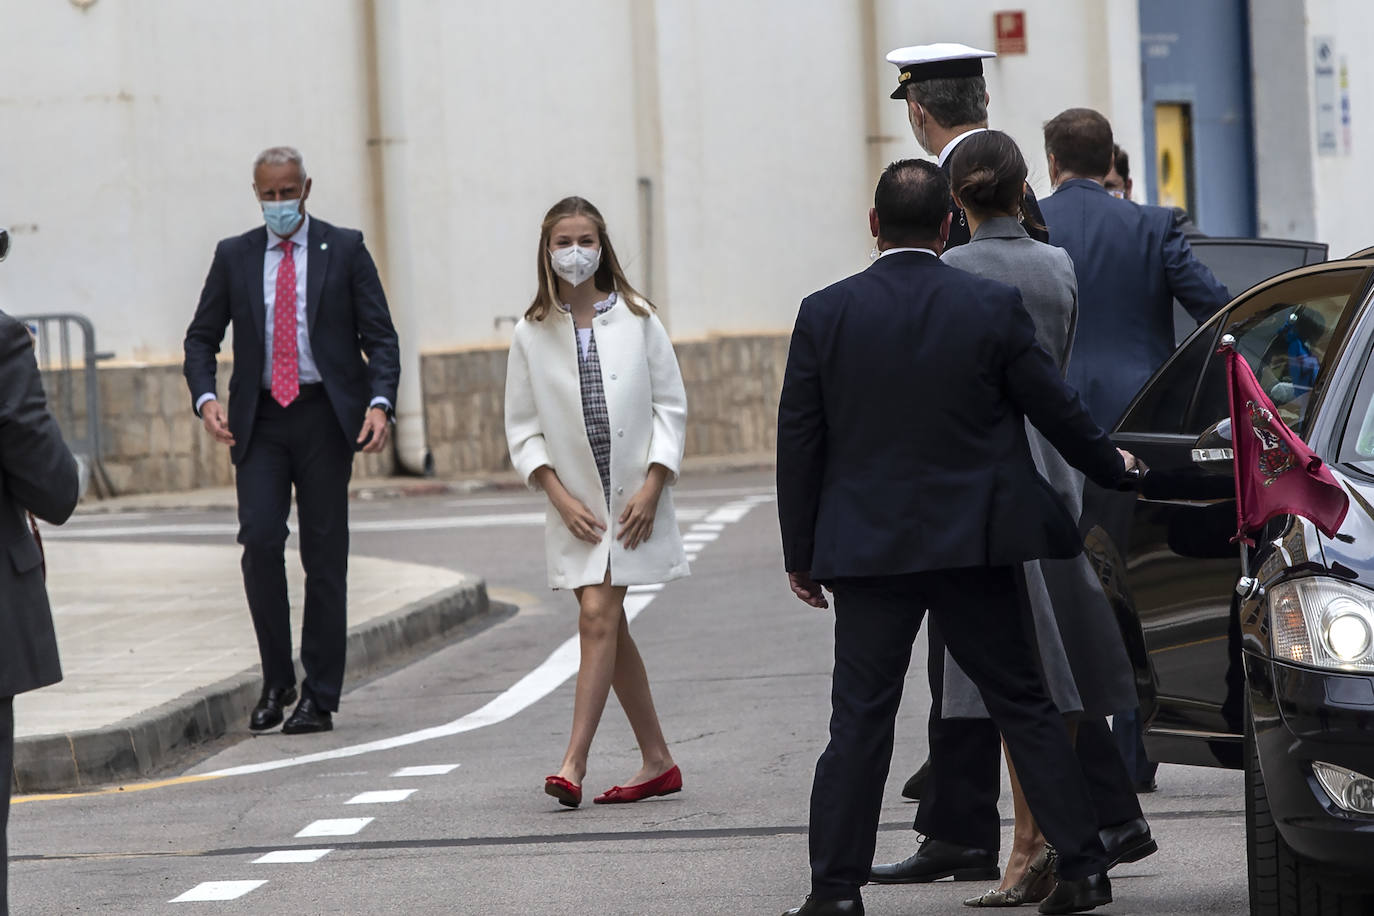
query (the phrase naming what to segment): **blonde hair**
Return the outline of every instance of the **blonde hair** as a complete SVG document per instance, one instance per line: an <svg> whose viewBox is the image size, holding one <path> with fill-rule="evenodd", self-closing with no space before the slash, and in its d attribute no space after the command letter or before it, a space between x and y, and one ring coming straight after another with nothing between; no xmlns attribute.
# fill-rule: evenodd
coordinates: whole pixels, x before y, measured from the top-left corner
<svg viewBox="0 0 1374 916"><path fill-rule="evenodd" d="M597 231L601 249L601 261L592 279L598 290L608 293L615 292L631 312L642 317L647 317L654 306L629 283L621 267L606 229L605 220L595 206L583 198L571 196L559 201L547 212L542 222L537 256L538 290L525 315L527 321L541 321L560 305L556 275L553 271L548 250L553 228L562 219L575 216L584 216L591 220Z"/></svg>

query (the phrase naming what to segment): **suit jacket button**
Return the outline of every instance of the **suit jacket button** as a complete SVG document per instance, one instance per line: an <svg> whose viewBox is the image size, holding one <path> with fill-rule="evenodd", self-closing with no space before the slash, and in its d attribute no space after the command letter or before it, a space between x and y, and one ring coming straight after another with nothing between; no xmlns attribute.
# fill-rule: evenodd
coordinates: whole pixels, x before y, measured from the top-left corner
<svg viewBox="0 0 1374 916"><path fill-rule="evenodd" d="M617 487L616 490L617 495L623 494L623 487Z"/></svg>
<svg viewBox="0 0 1374 916"><path fill-rule="evenodd" d="M619 430L617 430L617 436L623 438L624 434L623 428Z"/></svg>
<svg viewBox="0 0 1374 916"><path fill-rule="evenodd" d="M603 326L608 324L610 320L606 318L602 318L601 322Z"/></svg>
<svg viewBox="0 0 1374 916"><path fill-rule="evenodd" d="M610 379L612 380L616 380L617 379L617 375L615 373L611 373L610 375Z"/></svg>

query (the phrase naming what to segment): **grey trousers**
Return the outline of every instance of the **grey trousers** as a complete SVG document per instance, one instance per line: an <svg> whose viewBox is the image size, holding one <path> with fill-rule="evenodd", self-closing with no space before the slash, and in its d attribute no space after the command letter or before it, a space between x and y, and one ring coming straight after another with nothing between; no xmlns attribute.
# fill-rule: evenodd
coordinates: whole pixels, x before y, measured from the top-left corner
<svg viewBox="0 0 1374 916"><path fill-rule="evenodd" d="M8 916L9 911L7 901L7 873L8 863L7 840L7 829L13 773L14 723L13 708L13 697L0 697L0 782L4 786L0 790L0 797L4 801L0 806L0 916Z"/></svg>

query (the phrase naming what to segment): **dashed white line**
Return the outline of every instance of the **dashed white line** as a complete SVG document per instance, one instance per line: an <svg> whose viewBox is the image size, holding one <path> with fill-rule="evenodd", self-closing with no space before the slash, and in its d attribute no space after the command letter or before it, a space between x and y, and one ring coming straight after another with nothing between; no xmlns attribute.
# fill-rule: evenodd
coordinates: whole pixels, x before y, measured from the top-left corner
<svg viewBox="0 0 1374 916"><path fill-rule="evenodd" d="M272 851L254 860L252 864L294 864L316 862L334 850L331 849L289 849Z"/></svg>
<svg viewBox="0 0 1374 916"><path fill-rule="evenodd" d="M404 767L390 774L391 778L399 778L433 776L446 775L461 765L458 764L446 764L442 765L424 765Z"/></svg>
<svg viewBox="0 0 1374 916"><path fill-rule="evenodd" d="M700 532L693 530L683 536L683 541L688 544L693 543L700 543L704 544L716 541L720 536L719 532L710 531L706 532Z"/></svg>
<svg viewBox="0 0 1374 916"><path fill-rule="evenodd" d="M267 880L241 880L237 881L217 881L203 882L170 901L176 903L234 900L267 883Z"/></svg>
<svg viewBox="0 0 1374 916"><path fill-rule="evenodd" d="M372 817L325 819L314 821L294 836L298 838L333 836L348 836L355 835L375 819Z"/></svg>
<svg viewBox="0 0 1374 916"><path fill-rule="evenodd" d="M380 790L364 792L355 796L345 803L349 805L372 804L385 804L394 803L406 800L418 790L415 789L399 789L395 790Z"/></svg>

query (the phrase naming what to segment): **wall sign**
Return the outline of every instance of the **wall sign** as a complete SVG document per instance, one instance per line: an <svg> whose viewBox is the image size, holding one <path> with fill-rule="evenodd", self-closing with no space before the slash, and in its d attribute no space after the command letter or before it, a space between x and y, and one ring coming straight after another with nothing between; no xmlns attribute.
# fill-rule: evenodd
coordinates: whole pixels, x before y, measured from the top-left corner
<svg viewBox="0 0 1374 916"><path fill-rule="evenodd" d="M1339 127L1340 120L1337 78L1337 62L1333 38L1320 36L1313 39L1313 58L1314 72L1316 144L1318 155L1331 156L1340 154Z"/></svg>
<svg viewBox="0 0 1374 916"><path fill-rule="evenodd" d="M1022 9L1014 11L1002 11L994 13L996 41L994 49L998 55L1023 55L1027 53L1025 13Z"/></svg>

